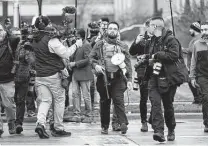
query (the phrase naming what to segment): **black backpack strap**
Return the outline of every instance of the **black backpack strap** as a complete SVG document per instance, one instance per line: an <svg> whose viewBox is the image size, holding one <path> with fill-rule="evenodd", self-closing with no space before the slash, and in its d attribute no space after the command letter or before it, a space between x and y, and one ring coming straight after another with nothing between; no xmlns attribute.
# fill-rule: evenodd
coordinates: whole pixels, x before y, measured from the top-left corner
<svg viewBox="0 0 208 146"><path fill-rule="evenodd" d="M9 41L9 39L7 45L8 43L8 49L11 55L12 55L12 59L14 60L15 56L14 58L14 54L12 50L11 45Z"/></svg>
<svg viewBox="0 0 208 146"><path fill-rule="evenodd" d="M12 54L13 62L14 63L13 66L11 73L15 74L13 73L15 73L17 68L19 65L19 56L21 47L21 43L23 42L19 42L17 46L16 50L14 54L13 53L10 43L8 43L8 47L11 54Z"/></svg>
<svg viewBox="0 0 208 146"><path fill-rule="evenodd" d="M173 38L178 42L179 46L179 57L178 61L180 61L180 59L183 59L183 55L181 43L179 41L175 36L168 36L172 38ZM167 43L168 41L168 37L164 39L163 42L165 43L161 43L164 45L163 48L164 50L164 47Z"/></svg>
<svg viewBox="0 0 208 146"><path fill-rule="evenodd" d="M149 50L149 54L152 55L153 53L154 48L155 40L152 40L151 38L150 43L150 44L149 48L150 46ZM155 39L154 37L153 39Z"/></svg>

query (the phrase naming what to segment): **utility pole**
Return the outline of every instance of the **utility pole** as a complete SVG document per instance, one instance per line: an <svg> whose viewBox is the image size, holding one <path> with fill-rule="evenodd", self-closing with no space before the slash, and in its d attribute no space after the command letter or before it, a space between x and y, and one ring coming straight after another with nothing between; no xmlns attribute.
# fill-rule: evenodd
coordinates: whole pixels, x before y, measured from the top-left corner
<svg viewBox="0 0 208 146"><path fill-rule="evenodd" d="M13 15L13 25L14 27L18 27L19 29L20 25L20 16L19 5L19 1L17 0L14 2L13 10L14 14Z"/></svg>
<svg viewBox="0 0 208 146"><path fill-rule="evenodd" d="M172 24L173 34L175 36L174 21L173 18L172 5L172 0L169 0L170 7L171 15Z"/></svg>
<svg viewBox="0 0 208 146"><path fill-rule="evenodd" d="M38 5L39 15L40 17L42 14L42 0L37 0Z"/></svg>
<svg viewBox="0 0 208 146"><path fill-rule="evenodd" d="M77 0L75 0L75 6L76 10L75 15L75 28L77 28Z"/></svg>
<svg viewBox="0 0 208 146"><path fill-rule="evenodd" d="M2 2L3 10L3 16L2 21L3 19L2 23L8 16L8 1L4 1Z"/></svg>

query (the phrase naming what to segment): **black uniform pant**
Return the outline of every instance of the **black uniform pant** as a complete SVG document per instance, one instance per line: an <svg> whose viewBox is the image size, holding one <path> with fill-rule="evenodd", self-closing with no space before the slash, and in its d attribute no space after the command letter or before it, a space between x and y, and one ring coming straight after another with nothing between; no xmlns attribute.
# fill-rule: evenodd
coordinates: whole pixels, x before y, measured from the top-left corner
<svg viewBox="0 0 208 146"><path fill-rule="evenodd" d="M148 92L148 81L144 80L140 79L142 80L139 80L140 90L140 111L141 119L141 123L146 123L147 121L147 108ZM113 106L113 111L112 124L114 123L118 123L117 116L115 112L114 108Z"/></svg>
<svg viewBox="0 0 208 146"><path fill-rule="evenodd" d="M112 125L116 123L119 123L118 118L115 111L114 104L112 107L113 116L112 117Z"/></svg>
<svg viewBox="0 0 208 146"><path fill-rule="evenodd" d="M96 84L98 92L100 95L100 109L101 123L101 127L105 128L109 128L110 120L110 111L111 99L112 99L114 106L116 115L117 115L118 120L119 124L120 124L124 123L128 125L128 121L125 113L124 98L124 93L127 88L126 82L125 81L122 76L114 78L115 79L108 79L110 85L108 85L109 99L107 97L107 93L104 84L103 76L101 75L99 75L97 79L97 83Z"/></svg>
<svg viewBox="0 0 208 146"><path fill-rule="evenodd" d="M26 100L27 113L28 111L32 111L35 112L36 108L35 105L35 101L37 96L36 95L35 88L34 86L32 91L28 91L27 95L25 100Z"/></svg>
<svg viewBox="0 0 208 146"><path fill-rule="evenodd" d="M65 108L69 106L70 105L69 100L69 87L71 82L68 82L68 84L66 88L65 89Z"/></svg>
<svg viewBox="0 0 208 146"><path fill-rule="evenodd" d="M94 78L91 82L90 89L91 100L92 108L94 104L95 92L96 89L95 88L96 84L95 86L95 80Z"/></svg>
<svg viewBox="0 0 208 146"><path fill-rule="evenodd" d="M152 106L151 112L152 120L152 128L153 128L155 133L159 132L160 133L164 134L164 119L165 117L165 122L168 129L173 130L174 130L176 125L174 111L173 103L175 94L176 92L177 86L173 86L169 87L168 91L164 93L159 92L159 90L157 82L157 77L154 76L150 78L149 85L149 96ZM163 114L161 106L161 101L163 102L164 110L164 117L163 119Z"/></svg>
<svg viewBox="0 0 208 146"><path fill-rule="evenodd" d="M203 122L205 126L208 126L208 78L204 77L198 77L197 82L199 85L201 90L202 96L202 108L203 118Z"/></svg>
<svg viewBox="0 0 208 146"><path fill-rule="evenodd" d="M18 124L22 125L24 119L25 107L25 103L27 103L27 110L30 110L34 111L34 109L35 107L33 94L29 95L28 94L28 82L15 82L15 94L14 98L16 106L16 124Z"/></svg>
<svg viewBox="0 0 208 146"><path fill-rule="evenodd" d="M16 124L20 124L22 125L24 119L25 107L25 101L28 91L28 82L15 82L15 95L14 99L16 104Z"/></svg>
<svg viewBox="0 0 208 146"><path fill-rule="evenodd" d="M148 92L148 81L142 80L139 81L140 89L140 109L141 119L141 123L143 123L147 122L147 108Z"/></svg>

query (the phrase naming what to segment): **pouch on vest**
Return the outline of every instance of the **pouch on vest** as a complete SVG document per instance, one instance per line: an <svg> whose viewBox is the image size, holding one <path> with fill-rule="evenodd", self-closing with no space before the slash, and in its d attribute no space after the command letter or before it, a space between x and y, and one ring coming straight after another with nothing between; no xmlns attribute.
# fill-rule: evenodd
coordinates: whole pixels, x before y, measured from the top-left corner
<svg viewBox="0 0 208 146"><path fill-rule="evenodd" d="M169 82L167 78L168 77L158 77L157 80L158 87L159 93L163 94L168 92L170 85L169 87Z"/></svg>

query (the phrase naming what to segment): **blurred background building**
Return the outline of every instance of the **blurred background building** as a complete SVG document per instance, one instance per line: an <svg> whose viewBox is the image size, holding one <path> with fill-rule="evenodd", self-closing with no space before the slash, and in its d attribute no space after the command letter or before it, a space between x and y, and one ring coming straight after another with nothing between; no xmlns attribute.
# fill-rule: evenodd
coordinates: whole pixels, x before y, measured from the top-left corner
<svg viewBox="0 0 208 146"><path fill-rule="evenodd" d="M53 23L61 25L62 19L61 15L62 13L62 9L66 6L75 6L75 2L77 1L77 27L82 27L87 28L88 23L90 22L99 20L102 17L106 16L112 21L114 20L119 22L121 28L129 31L129 33L125 33L125 39L132 40L139 32L139 30L133 28L131 29L125 29L134 25L139 28L148 18L158 15L163 17L166 21L167 26L172 30L171 15L170 3L171 1L175 29L176 35L179 39L182 38L182 44L186 47L190 39L188 29L190 24L195 21L206 19L207 15L207 4L208 0L42 0L42 14L49 16L49 17ZM38 15L38 7L37 0L0 0L0 19L2 22L5 18L10 17L13 23L14 9L14 3L15 1L19 3L20 20L25 22L31 23L33 17Z"/></svg>
<svg viewBox="0 0 208 146"><path fill-rule="evenodd" d="M77 10L78 22L78 26L85 26L87 22L95 21L99 19L104 16L108 17L112 20L121 21L124 27L136 22L140 21L144 17L148 17L158 10L162 12L165 17L170 15L169 0L112 0L77 0L78 7ZM61 20L62 7L63 8L66 6L71 6L75 5L75 0L42 0L42 14L50 17L54 23L59 23ZM21 20L31 21L32 17L38 14L38 9L37 0L19 0ZM3 16L3 10L6 9L8 16L12 17L14 13L13 10L13 3L18 0L0 0L3 3L0 3L0 16L1 20ZM174 0L173 5L173 10L180 10L180 7L184 4L185 0ZM142 21L138 23L143 23ZM134 18L137 17L137 19Z"/></svg>

